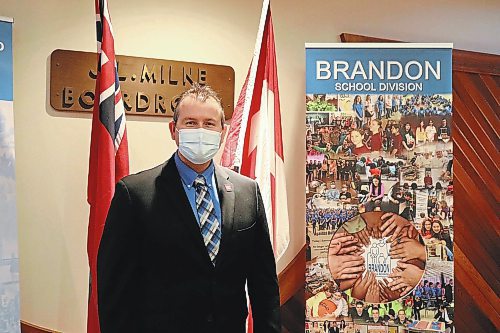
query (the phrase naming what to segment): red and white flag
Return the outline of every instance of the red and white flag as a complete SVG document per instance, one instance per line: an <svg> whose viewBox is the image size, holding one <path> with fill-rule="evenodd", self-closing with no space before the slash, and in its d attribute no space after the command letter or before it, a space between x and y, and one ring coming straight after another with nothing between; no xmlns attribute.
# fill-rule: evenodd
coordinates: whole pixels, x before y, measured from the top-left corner
<svg viewBox="0 0 500 333"><path fill-rule="evenodd" d="M231 168L238 168L240 173L256 180L259 185L265 206L270 233L276 258L279 259L285 251L289 243L289 226L283 152L281 120L278 84L274 34L269 0L264 0L258 33L253 57L249 71L234 111L221 162L222 165Z"/></svg>
<svg viewBox="0 0 500 333"><path fill-rule="evenodd" d="M264 0L253 58L248 73L233 114L221 161L223 166L239 170L240 173L256 180L259 185L264 204L272 242L276 259L282 256L289 244L289 228L284 163L278 83L274 34L269 0ZM253 333L253 321L250 311L247 323L247 333Z"/></svg>
<svg viewBox="0 0 500 333"><path fill-rule="evenodd" d="M100 333L98 313L97 258L98 249L110 204L113 197L116 183L129 173L129 166L125 111L119 84L114 47L114 36L107 4L107 0L95 0L98 55L97 64L98 73L96 80L92 125L89 165L87 198L90 208L87 248L90 272L90 284L88 308L87 333Z"/></svg>

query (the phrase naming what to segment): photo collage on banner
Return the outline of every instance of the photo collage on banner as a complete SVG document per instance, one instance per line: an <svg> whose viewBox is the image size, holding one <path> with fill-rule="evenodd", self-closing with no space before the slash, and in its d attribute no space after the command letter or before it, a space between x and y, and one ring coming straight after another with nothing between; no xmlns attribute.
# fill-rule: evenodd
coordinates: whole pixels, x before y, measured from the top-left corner
<svg viewBox="0 0 500 333"><path fill-rule="evenodd" d="M451 44L306 44L306 245L306 333L339 332L343 333L408 332L452 332L454 308L453 263L453 157L451 137L452 96L451 75Z"/></svg>
<svg viewBox="0 0 500 333"><path fill-rule="evenodd" d="M20 333L19 306L19 261L17 241L17 230L16 213L14 137L13 92L12 25L12 19L0 17L0 210L1 214L0 221L0 333Z"/></svg>

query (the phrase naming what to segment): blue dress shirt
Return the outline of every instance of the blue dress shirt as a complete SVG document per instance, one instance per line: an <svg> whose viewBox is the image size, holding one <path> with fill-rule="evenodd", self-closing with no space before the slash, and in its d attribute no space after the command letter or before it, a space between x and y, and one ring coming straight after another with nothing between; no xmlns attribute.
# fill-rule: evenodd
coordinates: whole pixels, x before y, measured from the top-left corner
<svg viewBox="0 0 500 333"><path fill-rule="evenodd" d="M200 223L196 205L196 190L193 185L194 181L199 174L184 163L180 158L177 151L174 155L175 164L180 175L185 192L197 221L199 225ZM222 226L222 220L220 203L218 195L214 171L215 167L213 161L212 161L207 169L199 175L203 176L208 187L208 191L214 204L216 218L219 222L219 226Z"/></svg>

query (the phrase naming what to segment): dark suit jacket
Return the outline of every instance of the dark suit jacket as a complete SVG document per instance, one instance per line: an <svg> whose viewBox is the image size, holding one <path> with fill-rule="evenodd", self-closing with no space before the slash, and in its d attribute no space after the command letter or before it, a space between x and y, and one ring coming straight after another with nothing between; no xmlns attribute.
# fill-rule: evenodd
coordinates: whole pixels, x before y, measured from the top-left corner
<svg viewBox="0 0 500 333"><path fill-rule="evenodd" d="M251 302L255 333L267 333L280 332L279 295L275 264L262 199L256 182L223 167L215 166L215 173L222 214L222 237L215 267L211 263L196 220L184 190L173 157L162 165L124 178L117 184L115 194L110 207L98 254L98 304L101 333L203 332L208 333L228 332L233 333L245 332L245 322L247 315L245 288L246 281Z"/></svg>
<svg viewBox="0 0 500 333"><path fill-rule="evenodd" d="M370 319L369 316L368 311L365 309L363 309L361 316L357 314L356 308L351 308L349 311L349 313L352 319L357 322L363 322L363 323Z"/></svg>

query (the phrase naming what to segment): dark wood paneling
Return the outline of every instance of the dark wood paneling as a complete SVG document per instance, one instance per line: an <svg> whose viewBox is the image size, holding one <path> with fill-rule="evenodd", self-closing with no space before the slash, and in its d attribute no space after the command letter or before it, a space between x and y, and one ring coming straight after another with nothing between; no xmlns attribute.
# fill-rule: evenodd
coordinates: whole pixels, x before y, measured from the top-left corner
<svg viewBox="0 0 500 333"><path fill-rule="evenodd" d="M453 70L456 71L467 72L479 74L493 75L497 75L500 70L500 62L498 59L498 55L488 54L477 52L454 49L453 52ZM402 41L373 37L359 35L346 33L342 33L340 36L341 42L357 43L370 42L397 43L401 43Z"/></svg>
<svg viewBox="0 0 500 333"><path fill-rule="evenodd" d="M21 321L20 325L21 327L21 333L60 333L60 332L49 329L44 328L28 323L24 321Z"/></svg>
<svg viewBox="0 0 500 333"><path fill-rule="evenodd" d="M455 269L457 297L455 307L455 318L461 318L456 324L457 332L498 332L500 328L500 309L499 294L500 290L499 269L499 204L500 192L498 186L499 176L499 139L498 134L500 106L498 102L498 83L500 56L490 56L489 66L495 70L490 75L474 73L467 68L460 67L454 68L453 86L454 112L453 118L454 132L452 136L455 146L454 176L456 217L455 222ZM473 55L461 54L464 62L471 59Z"/></svg>
<svg viewBox="0 0 500 333"><path fill-rule="evenodd" d="M304 286L305 282L305 267L306 247L304 246L297 255L279 275L278 277L280 289L280 304L284 304L291 298Z"/></svg>

